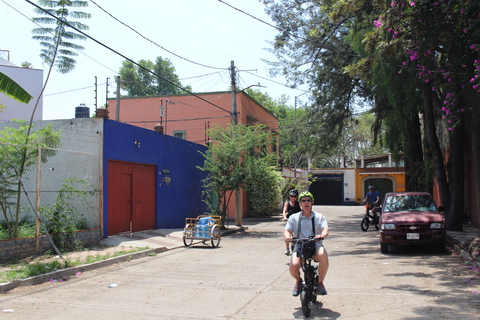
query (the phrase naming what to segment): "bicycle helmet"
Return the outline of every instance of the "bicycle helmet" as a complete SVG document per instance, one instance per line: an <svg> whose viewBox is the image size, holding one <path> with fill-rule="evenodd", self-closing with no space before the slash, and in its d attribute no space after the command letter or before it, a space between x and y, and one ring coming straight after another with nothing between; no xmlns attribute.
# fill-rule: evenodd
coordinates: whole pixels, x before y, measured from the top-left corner
<svg viewBox="0 0 480 320"><path fill-rule="evenodd" d="M292 188L289 192L289 195L292 196L298 197L298 193L299 194L297 190L293 189Z"/></svg>
<svg viewBox="0 0 480 320"><path fill-rule="evenodd" d="M314 202L314 198L312 193L307 191L304 192L302 192L299 196L299 200L298 198L299 202L303 197L309 197L313 200L311 201Z"/></svg>
<svg viewBox="0 0 480 320"><path fill-rule="evenodd" d="M368 189L374 189L374 186L373 185L369 185Z"/></svg>

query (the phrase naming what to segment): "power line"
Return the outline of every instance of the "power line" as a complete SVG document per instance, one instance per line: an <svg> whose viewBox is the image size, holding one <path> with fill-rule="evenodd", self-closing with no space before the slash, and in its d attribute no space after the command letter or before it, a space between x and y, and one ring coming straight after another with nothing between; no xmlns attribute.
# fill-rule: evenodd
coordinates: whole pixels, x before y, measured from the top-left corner
<svg viewBox="0 0 480 320"><path fill-rule="evenodd" d="M202 117L198 118L182 119L176 119L168 120L168 122L173 122L188 121L205 120L223 118L229 118L230 116L213 116L211 117ZM125 123L151 123L158 122L158 120L147 120L143 121L122 121ZM193 128L188 128L191 129Z"/></svg>
<svg viewBox="0 0 480 320"><path fill-rule="evenodd" d="M309 92L308 90L304 90L295 88L293 88L283 83L281 83L277 81L272 80L268 78L263 77L256 74L252 73L248 71L242 71L249 74L270 82L278 84L286 87L290 89L293 89L298 90L304 92Z"/></svg>
<svg viewBox="0 0 480 320"><path fill-rule="evenodd" d="M221 0L217 0L220 2L232 8L233 9L238 11L254 19L271 27L283 32L283 31L285 31L280 28L267 22L256 17L246 12L231 5Z"/></svg>
<svg viewBox="0 0 480 320"><path fill-rule="evenodd" d="M189 59L183 57L167 49L146 37L131 27L115 17L100 6L95 2L96 1L91 0L91 2L108 15L121 24L130 29L137 34L149 42L160 48L165 51L179 58L191 63L208 68L220 70L228 69L226 68L222 68L210 66L193 61Z"/></svg>
<svg viewBox="0 0 480 320"><path fill-rule="evenodd" d="M24 0L34 6L48 15L59 21L81 34L95 42L100 45L132 63L166 82L187 93L192 95L205 102L230 114L231 116L231 111L223 108L209 101L182 87L163 77L148 69L129 58L117 51L111 48L105 44L97 40L84 32L73 26L69 23L60 19L51 13L47 11L38 5L33 3L29 0Z"/></svg>
<svg viewBox="0 0 480 320"><path fill-rule="evenodd" d="M391 63L382 61L377 61L371 58L362 56L362 55L343 50L338 50L337 48L329 46L322 44L320 49L326 49L336 53L340 53L351 56L351 57L362 58L370 61L374 61L381 64L389 67L394 66L401 69L410 69L414 71L426 71L421 68ZM231 5L221 0L217 0L220 2L252 18L273 28L279 31L289 35L294 38L301 40L308 44L315 44L314 42L306 38L300 36L287 30L281 28L271 24L246 12ZM265 80L280 84L292 89L292 88L284 84L253 74L251 75L257 76ZM430 70L431 73L438 73L443 74L447 72L441 70ZM448 74L453 75L464 75L468 73L448 72Z"/></svg>

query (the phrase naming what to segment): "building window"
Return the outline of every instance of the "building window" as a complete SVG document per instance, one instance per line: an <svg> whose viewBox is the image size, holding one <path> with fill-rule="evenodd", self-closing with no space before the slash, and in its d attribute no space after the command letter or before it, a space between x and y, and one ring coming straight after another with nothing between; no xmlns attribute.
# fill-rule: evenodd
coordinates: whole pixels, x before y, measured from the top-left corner
<svg viewBox="0 0 480 320"><path fill-rule="evenodd" d="M186 137L186 131L184 130L176 130L178 131L173 131L173 136L177 138L184 139L185 141Z"/></svg>

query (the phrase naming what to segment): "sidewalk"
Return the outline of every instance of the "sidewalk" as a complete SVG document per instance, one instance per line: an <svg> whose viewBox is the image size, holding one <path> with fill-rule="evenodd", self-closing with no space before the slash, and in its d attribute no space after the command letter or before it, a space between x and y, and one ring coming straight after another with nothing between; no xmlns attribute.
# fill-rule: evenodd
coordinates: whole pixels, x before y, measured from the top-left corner
<svg viewBox="0 0 480 320"><path fill-rule="evenodd" d="M78 255L93 254L103 255L103 254L123 251L127 251L132 248L148 248L134 253L125 254L89 264L59 270L49 273L25 279L18 280L7 283L0 283L0 293L8 291L20 286L29 286L57 279L62 279L88 271L109 266L114 264L141 258L177 248L184 247L183 238L183 234L184 228L180 229L158 229L132 233L127 233L119 235L111 236L100 241L100 245L91 252L91 251L65 253L65 258L75 260ZM245 226L238 227L231 226L226 229L222 230L222 238L231 234L244 231L249 228ZM194 240L192 246L199 245L212 247L209 240L203 244L201 240Z"/></svg>

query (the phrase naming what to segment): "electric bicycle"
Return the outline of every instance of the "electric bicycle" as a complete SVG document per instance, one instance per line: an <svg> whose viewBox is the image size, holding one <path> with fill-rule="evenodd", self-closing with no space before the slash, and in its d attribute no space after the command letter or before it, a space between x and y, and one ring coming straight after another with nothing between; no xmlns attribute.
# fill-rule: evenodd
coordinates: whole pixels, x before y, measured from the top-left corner
<svg viewBox="0 0 480 320"><path fill-rule="evenodd" d="M373 213L370 212L370 203L368 202L367 201L366 206L367 212L362 220L361 224L361 228L365 233L369 228L369 226L375 226L376 230L379 230L379 218L380 212L377 212L377 217L375 220Z"/></svg>
<svg viewBox="0 0 480 320"><path fill-rule="evenodd" d="M312 265L313 257L315 250L315 244L317 240L312 236L308 238L292 238L292 244L294 245L298 243L301 247L299 251L299 254L302 272L303 272L303 280L299 289L300 291L300 298L302 307L302 311L305 317L309 317L311 310L311 305L317 302L317 298L318 290L317 292L318 278L318 266ZM307 243L311 243L313 250L307 250Z"/></svg>

